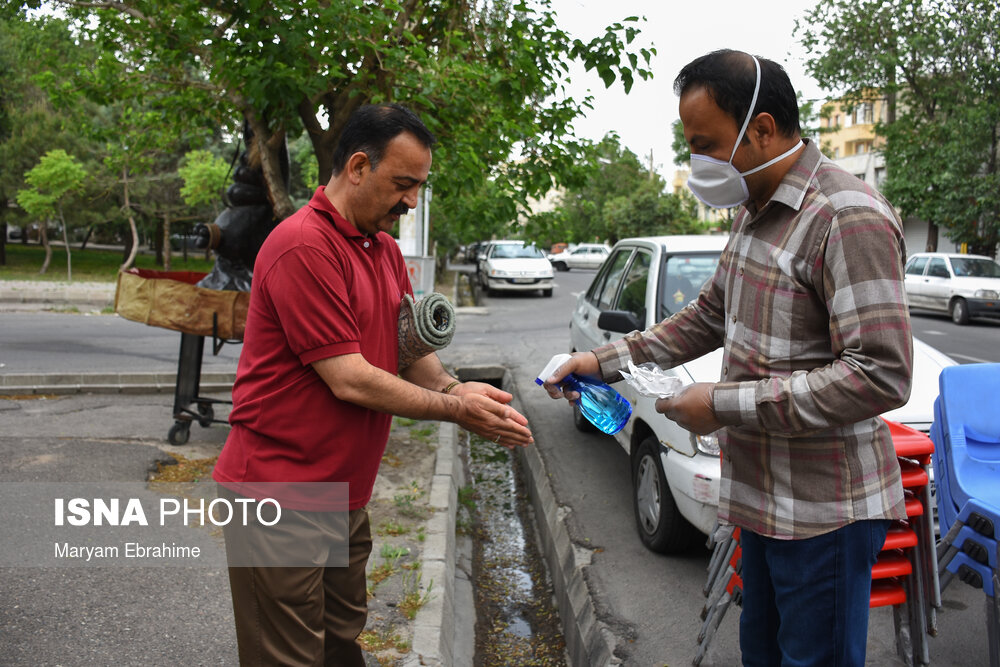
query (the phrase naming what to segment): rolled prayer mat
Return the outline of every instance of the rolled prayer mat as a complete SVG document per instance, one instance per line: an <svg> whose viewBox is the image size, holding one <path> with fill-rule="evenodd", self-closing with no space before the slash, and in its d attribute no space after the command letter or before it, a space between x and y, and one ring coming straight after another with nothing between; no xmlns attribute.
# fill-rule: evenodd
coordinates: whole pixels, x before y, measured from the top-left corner
<svg viewBox="0 0 1000 667"><path fill-rule="evenodd" d="M435 292L426 296L416 303L408 293L401 302L398 323L398 337L399 353L398 370L401 371L414 362L430 353L444 348L451 342L456 326L454 308L445 296Z"/></svg>

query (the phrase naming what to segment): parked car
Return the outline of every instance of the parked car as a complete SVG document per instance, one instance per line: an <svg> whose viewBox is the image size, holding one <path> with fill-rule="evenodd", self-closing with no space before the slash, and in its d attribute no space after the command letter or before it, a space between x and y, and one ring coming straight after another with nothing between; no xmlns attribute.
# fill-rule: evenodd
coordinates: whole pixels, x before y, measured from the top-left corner
<svg viewBox="0 0 1000 667"><path fill-rule="evenodd" d="M905 290L911 307L948 313L955 324L965 325L973 317L1000 317L1000 264L986 256L942 253L916 253L909 258L905 267Z"/></svg>
<svg viewBox="0 0 1000 667"><path fill-rule="evenodd" d="M604 244L580 244L574 248L565 250L560 253L549 255L548 258L554 269L561 271L567 271L574 268L579 269L598 269L610 253L610 247Z"/></svg>
<svg viewBox="0 0 1000 667"><path fill-rule="evenodd" d="M717 515L720 471L718 437L695 435L655 411L655 399L640 396L624 383L614 385L633 405L633 415L624 429L614 436L631 458L633 507L640 540L651 550L666 553L682 552L713 530ZM587 291L580 295L570 321L570 351L586 351L637 329L644 329L682 309L689 302L696 298L701 287L713 274L727 239L720 236L667 236L619 240ZM914 379L909 402L883 416L927 433L933 420L933 403L938 393L938 376L942 368L956 362L915 338L914 343ZM719 380L722 363L721 349L667 371L681 379L684 385ZM593 429L574 405L574 422L579 430Z"/></svg>
<svg viewBox="0 0 1000 667"><path fill-rule="evenodd" d="M492 291L523 291L540 290L544 296L551 297L553 292L553 267L539 249L532 245L526 245L524 241L509 240L491 241L479 255L478 274L480 284L488 293Z"/></svg>

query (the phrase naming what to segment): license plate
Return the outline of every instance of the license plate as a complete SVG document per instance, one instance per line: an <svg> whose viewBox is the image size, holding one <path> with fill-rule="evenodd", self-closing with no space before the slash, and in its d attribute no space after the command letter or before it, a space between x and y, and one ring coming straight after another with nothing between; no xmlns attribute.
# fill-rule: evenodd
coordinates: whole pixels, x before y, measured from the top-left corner
<svg viewBox="0 0 1000 667"><path fill-rule="evenodd" d="M527 284L534 283L536 279L532 278L515 278L512 282L519 284Z"/></svg>

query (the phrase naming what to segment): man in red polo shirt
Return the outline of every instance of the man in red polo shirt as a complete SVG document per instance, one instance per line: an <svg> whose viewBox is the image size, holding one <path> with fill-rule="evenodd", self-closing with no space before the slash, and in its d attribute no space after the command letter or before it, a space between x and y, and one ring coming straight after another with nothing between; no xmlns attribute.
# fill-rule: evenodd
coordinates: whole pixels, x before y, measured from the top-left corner
<svg viewBox="0 0 1000 667"><path fill-rule="evenodd" d="M233 392L232 429L214 471L215 480L227 487L247 482L347 482L349 486L349 567L232 567L230 573L241 665L365 665L357 639L367 620L365 565L372 547L366 509L391 426L391 415L450 421L509 448L533 442L526 419L507 404L513 396L485 383L460 383L446 372L435 353L423 357L396 375L398 353L397 324L401 298L412 292L402 255L389 232L401 214L417 205L417 194L429 174L434 137L414 113L398 105L363 106L350 117L333 158L333 175L327 186L318 188L309 204L274 228L256 258L245 338Z"/></svg>

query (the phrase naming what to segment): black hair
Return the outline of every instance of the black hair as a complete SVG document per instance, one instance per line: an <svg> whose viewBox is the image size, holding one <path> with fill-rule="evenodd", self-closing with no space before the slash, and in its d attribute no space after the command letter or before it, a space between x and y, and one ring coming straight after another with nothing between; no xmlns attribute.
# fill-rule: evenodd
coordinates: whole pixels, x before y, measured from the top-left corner
<svg viewBox="0 0 1000 667"><path fill-rule="evenodd" d="M360 151L366 154L373 170L377 168L385 153L386 148L390 141L400 134L408 132L414 136L426 147L430 149L435 145L436 139L416 114L405 106L393 104L363 105L351 114L343 130L332 157L332 170L334 174L340 173L345 167L350 156Z"/></svg>
<svg viewBox="0 0 1000 667"><path fill-rule="evenodd" d="M696 59L685 66L674 80L674 93L680 96L691 87L704 86L716 104L741 127L747 114L755 86L756 72L752 58L744 52L724 49L712 52ZM757 55L761 70L761 80L756 104L751 117L767 112L773 117L779 133L787 137L793 137L801 133L798 104L796 94L787 74L782 65Z"/></svg>

